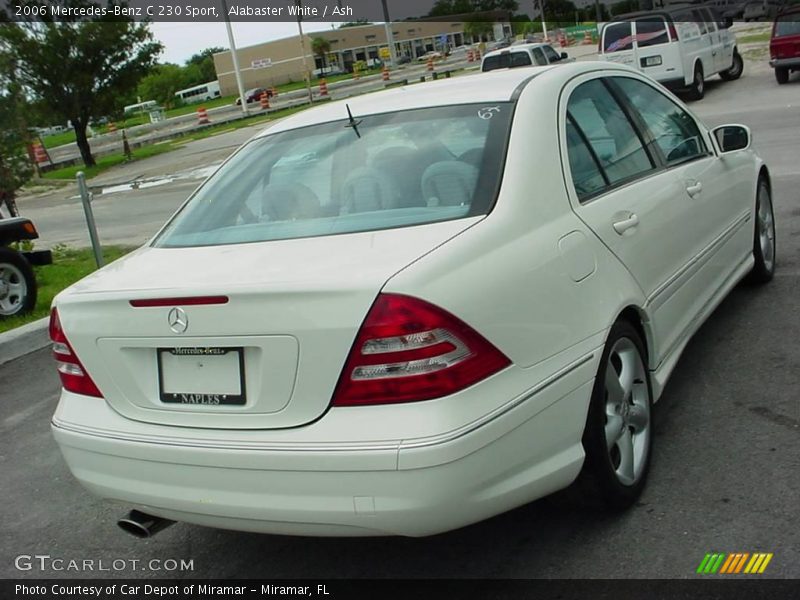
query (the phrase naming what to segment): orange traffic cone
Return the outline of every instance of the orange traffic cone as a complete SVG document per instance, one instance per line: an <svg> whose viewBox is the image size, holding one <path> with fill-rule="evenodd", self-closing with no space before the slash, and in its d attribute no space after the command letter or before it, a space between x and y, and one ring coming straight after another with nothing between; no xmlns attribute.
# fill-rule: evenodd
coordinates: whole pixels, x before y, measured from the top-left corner
<svg viewBox="0 0 800 600"><path fill-rule="evenodd" d="M270 109L269 95L267 92L263 92L260 97L260 104L262 109L265 110Z"/></svg>
<svg viewBox="0 0 800 600"><path fill-rule="evenodd" d="M327 83L324 77L320 80L319 87L319 94L321 97L328 96L328 90Z"/></svg>

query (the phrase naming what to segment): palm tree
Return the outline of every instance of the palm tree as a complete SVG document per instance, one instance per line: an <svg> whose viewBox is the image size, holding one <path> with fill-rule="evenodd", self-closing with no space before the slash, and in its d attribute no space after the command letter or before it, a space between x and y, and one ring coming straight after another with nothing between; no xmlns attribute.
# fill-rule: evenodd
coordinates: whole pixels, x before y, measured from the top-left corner
<svg viewBox="0 0 800 600"><path fill-rule="evenodd" d="M327 56L331 49L331 44L327 39L320 37L316 37L312 39L311 44L312 52L322 60L322 72L324 73L327 66Z"/></svg>

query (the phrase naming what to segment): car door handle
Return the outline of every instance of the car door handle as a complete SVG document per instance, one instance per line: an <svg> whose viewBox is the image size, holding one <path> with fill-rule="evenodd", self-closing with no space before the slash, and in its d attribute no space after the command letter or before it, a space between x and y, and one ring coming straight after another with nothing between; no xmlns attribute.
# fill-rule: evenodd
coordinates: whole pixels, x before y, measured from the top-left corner
<svg viewBox="0 0 800 600"><path fill-rule="evenodd" d="M621 235L630 229L634 228L639 224L639 220L637 214L631 213L624 219L613 223L613 227L616 232Z"/></svg>
<svg viewBox="0 0 800 600"><path fill-rule="evenodd" d="M693 197L700 193L702 190L702 182L687 182L686 190L689 195Z"/></svg>

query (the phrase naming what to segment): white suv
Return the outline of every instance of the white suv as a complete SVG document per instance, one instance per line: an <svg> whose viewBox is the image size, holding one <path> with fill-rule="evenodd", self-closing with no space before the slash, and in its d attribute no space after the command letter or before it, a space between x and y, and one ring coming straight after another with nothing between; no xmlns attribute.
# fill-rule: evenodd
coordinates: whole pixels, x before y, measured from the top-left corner
<svg viewBox="0 0 800 600"><path fill-rule="evenodd" d="M629 65L640 70L670 89L687 92L690 99L699 100L704 96L706 78L718 73L726 81L738 79L743 72L743 61L737 50L735 35L728 30L729 22L722 20L712 8L701 6L685 6L678 8L621 15L603 27L600 48L600 59Z"/></svg>

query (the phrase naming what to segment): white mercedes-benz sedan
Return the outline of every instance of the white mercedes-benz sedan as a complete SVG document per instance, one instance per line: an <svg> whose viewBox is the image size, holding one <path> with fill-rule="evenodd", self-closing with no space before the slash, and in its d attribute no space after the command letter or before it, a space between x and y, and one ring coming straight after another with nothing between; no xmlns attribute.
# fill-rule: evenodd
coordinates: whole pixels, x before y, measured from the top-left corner
<svg viewBox="0 0 800 600"><path fill-rule="evenodd" d="M643 490L653 449L653 407L689 338L738 281L767 282L775 269L775 236L769 171L752 149L749 129L735 124L710 130L661 86L630 68L609 63L506 70L393 89L318 106L279 122L244 145L205 182L147 245L77 283L54 300L50 331L63 389L51 426L73 476L93 493L134 509L121 525L144 536L174 521L247 531L310 535L429 535L471 524L563 489L568 498L611 510L629 507Z"/></svg>

